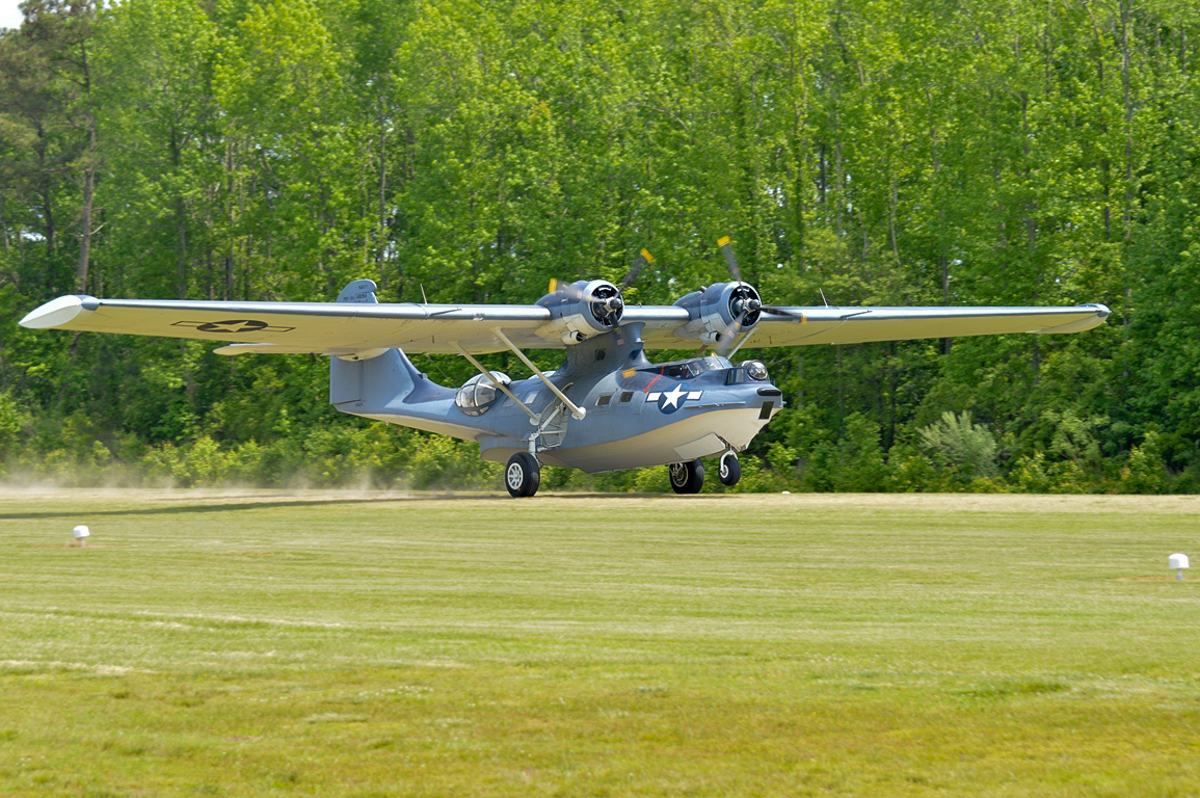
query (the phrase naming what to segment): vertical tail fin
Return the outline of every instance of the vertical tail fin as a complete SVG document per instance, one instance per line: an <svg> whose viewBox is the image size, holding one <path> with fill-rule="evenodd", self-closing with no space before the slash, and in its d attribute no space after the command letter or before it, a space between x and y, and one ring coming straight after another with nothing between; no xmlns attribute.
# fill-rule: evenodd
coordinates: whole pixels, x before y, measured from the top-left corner
<svg viewBox="0 0 1200 798"><path fill-rule="evenodd" d="M384 407L391 401L405 397L412 391L420 374L404 354L396 347L363 359L349 361L336 356L330 360L330 402L340 411L354 414ZM371 280L358 280L346 285L336 301L367 304L379 304L374 292L378 286Z"/></svg>
<svg viewBox="0 0 1200 798"><path fill-rule="evenodd" d="M351 282L340 292L336 302L347 302L365 304L379 304L375 294L378 286L372 280L364 279Z"/></svg>

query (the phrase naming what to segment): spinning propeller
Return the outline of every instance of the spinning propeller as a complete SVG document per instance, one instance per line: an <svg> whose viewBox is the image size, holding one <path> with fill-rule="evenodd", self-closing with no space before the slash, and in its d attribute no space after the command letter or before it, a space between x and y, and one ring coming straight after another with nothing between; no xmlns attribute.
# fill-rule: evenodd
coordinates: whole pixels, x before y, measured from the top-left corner
<svg viewBox="0 0 1200 798"><path fill-rule="evenodd" d="M764 304L756 289L744 281L729 237L722 237L718 243L732 278L729 282L717 283L681 298L675 306L687 308L691 320L679 328L682 334L716 347L716 354L728 357L747 341L762 312L805 322L803 313L784 307ZM548 294L537 303L551 309L553 321L538 331L542 335L556 335L569 345L612 329L620 323L625 306L623 293L638 277L646 265L654 262L654 257L642 248L619 285L603 280L567 282L551 278Z"/></svg>
<svg viewBox="0 0 1200 798"><path fill-rule="evenodd" d="M598 323L607 327L617 326L624 309L623 293L637 278L643 268L654 261L653 255L643 248L618 286L604 281L595 281L584 286L551 278L549 286L549 294L561 294L575 300L587 302L593 317Z"/></svg>
<svg viewBox="0 0 1200 798"><path fill-rule="evenodd" d="M757 323L760 312L795 319L803 323L807 321L803 313L799 313L780 306L764 305L756 289L742 281L742 275L729 237L725 236L718 240L718 246L724 257L729 271L737 285L730 296L729 307L733 318L721 337L721 345L716 354L729 357L736 348L732 346L738 331L751 328Z"/></svg>
<svg viewBox="0 0 1200 798"><path fill-rule="evenodd" d="M624 303L619 289L610 283L603 281L594 281L588 284L568 283L552 277L549 284L549 293L567 297L573 300L587 303L593 318L600 324L606 327L616 326L623 311Z"/></svg>

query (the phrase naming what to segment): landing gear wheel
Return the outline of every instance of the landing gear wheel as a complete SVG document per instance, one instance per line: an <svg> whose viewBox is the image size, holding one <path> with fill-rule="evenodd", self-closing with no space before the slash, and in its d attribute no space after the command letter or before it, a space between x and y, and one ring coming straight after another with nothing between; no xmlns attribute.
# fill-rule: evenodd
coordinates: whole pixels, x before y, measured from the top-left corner
<svg viewBox="0 0 1200 798"><path fill-rule="evenodd" d="M731 452L727 452L720 458L718 474L721 483L727 486L732 486L737 484L741 477L742 473L739 459L735 453Z"/></svg>
<svg viewBox="0 0 1200 798"><path fill-rule="evenodd" d="M516 452L508 461L505 472L505 481L508 491L512 497L529 497L535 494L540 484L540 467L535 457L527 452Z"/></svg>
<svg viewBox="0 0 1200 798"><path fill-rule="evenodd" d="M700 458L692 461L669 464L669 475L672 488L678 494L692 494L699 493L704 484L704 467Z"/></svg>

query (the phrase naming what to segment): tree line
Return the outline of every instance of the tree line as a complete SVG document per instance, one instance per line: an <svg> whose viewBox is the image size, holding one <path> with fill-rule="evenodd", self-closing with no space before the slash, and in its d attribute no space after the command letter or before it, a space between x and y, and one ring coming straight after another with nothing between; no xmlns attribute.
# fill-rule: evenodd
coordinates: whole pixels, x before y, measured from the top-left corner
<svg viewBox="0 0 1200 798"><path fill-rule="evenodd" d="M656 0L127 0L111 8L93 0L26 0L21 28L0 32L0 475L68 481L492 486L494 467L477 462L475 447L338 416L327 404L325 361L306 356L219 358L202 343L24 331L15 321L39 303L63 293L164 298L330 300L349 279L374 278L383 301L534 302L552 278L621 278L642 246L657 258L628 291L628 302L667 303L726 274L714 242L732 235L745 278L780 304L1108 304L1114 311L1105 327L1082 335L924 341L760 351L789 404L754 443L741 489L877 490L1190 491L1200 489L1200 280L1200 94L1195 81L1200 10L1187 0L725 0L685 3ZM548 472L547 487L665 490L665 475L656 470L601 476ZM445 385L474 373L461 359L425 357L417 365ZM519 373L522 367L494 354L489 365Z"/></svg>

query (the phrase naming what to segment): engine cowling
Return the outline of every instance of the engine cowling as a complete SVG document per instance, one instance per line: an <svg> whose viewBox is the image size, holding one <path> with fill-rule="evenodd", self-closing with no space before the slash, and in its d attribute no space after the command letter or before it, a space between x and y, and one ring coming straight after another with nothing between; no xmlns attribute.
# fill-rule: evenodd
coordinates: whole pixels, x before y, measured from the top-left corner
<svg viewBox="0 0 1200 798"><path fill-rule="evenodd" d="M537 304L547 308L551 314L551 321L537 329L537 334L545 338L558 338L567 344L577 343L613 329L620 321L624 306L620 290L612 283L603 280L581 281L558 287L538 300Z"/></svg>
<svg viewBox="0 0 1200 798"><path fill-rule="evenodd" d="M754 327L761 314L761 298L754 287L742 281L716 284L683 297L674 304L688 310L689 320L678 331L682 336L696 339L706 344L713 345L725 343L728 337L734 336Z"/></svg>

